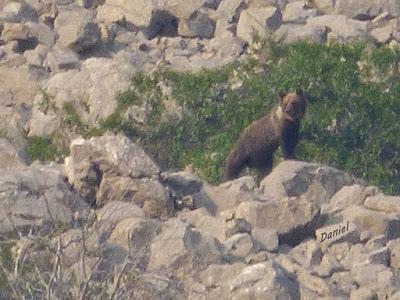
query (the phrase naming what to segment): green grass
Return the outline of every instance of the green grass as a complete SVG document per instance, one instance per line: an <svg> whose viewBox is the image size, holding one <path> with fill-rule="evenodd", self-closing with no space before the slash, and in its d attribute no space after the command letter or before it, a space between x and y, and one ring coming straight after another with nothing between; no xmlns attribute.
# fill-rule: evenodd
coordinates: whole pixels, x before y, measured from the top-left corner
<svg viewBox="0 0 400 300"><path fill-rule="evenodd" d="M362 44L344 45L338 44L324 45L301 42L282 46L267 41L259 52L259 60L247 60L238 65L212 71L203 71L197 74L168 72L147 79L142 74L133 81L129 92L135 94L132 99L124 98L124 104L143 99L143 95L153 95L152 104L158 107L157 116L149 121L146 130L139 130L131 137L140 138L146 149L166 169L179 169L191 163L199 173L213 183L220 182L225 158L231 146L242 130L251 122L267 113L277 102L277 92L292 90L299 86L305 90L309 103L306 116L302 123L302 138L297 150L298 158L307 161L324 163L346 170L379 186L387 193L399 193L400 145L398 134L400 127L398 120L400 112L400 83L398 72L399 50L387 48L372 49ZM182 118L166 121L159 117L163 114L162 97L157 89L160 84L168 84L172 89L173 98L183 109ZM123 130L124 121L120 113L111 117L113 127ZM230 82L242 81L241 87L233 89ZM338 125L333 131L329 129L334 122Z"/></svg>
<svg viewBox="0 0 400 300"><path fill-rule="evenodd" d="M375 49L369 45L357 44L348 45L338 44L324 45L301 42L287 45L265 42L258 52L260 58L244 60L240 63L217 70L205 70L195 74L171 72L158 73L148 76L139 73L134 76L128 90L118 94L116 111L102 122L98 129L83 125L74 107L64 106L64 125L85 136L100 135L106 131L123 132L134 140L140 140L144 147L164 169L181 169L191 163L198 173L212 183L220 182L225 158L234 142L245 127L268 112L278 102L277 95L280 91L292 90L299 86L305 91L309 103L302 127L301 141L296 151L299 159L312 162L321 162L347 171L364 178L391 194L400 192L400 140L398 136L400 129L399 117L400 111L400 85L399 72L400 50L383 47ZM51 138L31 138L28 142L29 156L50 161L56 151ZM146 103L152 108L144 125L126 119L125 112L131 106L140 106ZM167 96L163 92L163 86L168 86L172 92L172 97L181 108L182 113L173 118L165 117Z"/></svg>
<svg viewBox="0 0 400 300"><path fill-rule="evenodd" d="M54 161L58 153L58 149L52 137L44 137L32 136L27 138L27 143L26 150L28 157L31 161L37 160L46 161Z"/></svg>

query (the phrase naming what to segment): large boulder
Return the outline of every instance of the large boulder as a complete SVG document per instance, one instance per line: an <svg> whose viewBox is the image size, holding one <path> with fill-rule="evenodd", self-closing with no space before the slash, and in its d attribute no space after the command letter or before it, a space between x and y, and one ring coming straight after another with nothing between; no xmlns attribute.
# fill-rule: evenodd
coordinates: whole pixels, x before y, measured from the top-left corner
<svg viewBox="0 0 400 300"><path fill-rule="evenodd" d="M61 10L55 21L55 29L59 37L58 40L58 45L62 47L69 48L74 51L79 53L94 47L96 46L100 39L100 31L99 27L94 20L94 12L80 7L72 7L74 8Z"/></svg>
<svg viewBox="0 0 400 300"><path fill-rule="evenodd" d="M282 20L282 15L279 9L271 6L272 7L251 7L241 12L237 27L236 35L240 38L249 43L252 42L254 37L258 36L261 38L266 38L270 36L272 32L276 30L280 27Z"/></svg>
<svg viewBox="0 0 400 300"><path fill-rule="evenodd" d="M176 218L172 218L165 222L162 227L161 231L153 240L150 247L150 255L148 269L149 271L162 270L173 271L177 276L181 277L185 274L191 273L194 270L200 271L206 268L210 263L221 263L223 259L224 249L222 245L215 239L211 238L203 237L200 232L192 229L190 225Z"/></svg>
<svg viewBox="0 0 400 300"><path fill-rule="evenodd" d="M155 217L170 214L173 205L167 191L158 181L159 169L149 156L137 145L131 142L128 138L121 135L106 135L101 137L85 140L81 138L71 142L70 149L71 155L65 159L65 170L69 181L88 203L95 206L103 206L108 202L117 200L133 202L143 208L146 214Z"/></svg>
<svg viewBox="0 0 400 300"><path fill-rule="evenodd" d="M336 0L335 10L337 14L344 14L349 17L353 18L362 19L371 19L376 16L383 12L387 12L394 17L400 16L400 3L395 0L383 0L379 1L369 0Z"/></svg>
<svg viewBox="0 0 400 300"><path fill-rule="evenodd" d="M344 186L355 184L356 180L351 175L333 168L317 164L298 161L284 161L277 166L270 175L263 179L260 185L261 190L269 197L276 200L279 200L285 197L298 197L300 196L308 202L316 204L319 206L324 203L328 203L331 197L340 189Z"/></svg>
<svg viewBox="0 0 400 300"><path fill-rule="evenodd" d="M19 1L7 1L8 3L4 6L0 12L0 22L11 22L16 23L30 21L36 21L38 17L37 13L34 8L25 2Z"/></svg>
<svg viewBox="0 0 400 300"><path fill-rule="evenodd" d="M215 22L209 17L206 14L196 11L185 20L181 21L178 30L179 35L186 37L212 38L214 34L215 26Z"/></svg>
<svg viewBox="0 0 400 300"><path fill-rule="evenodd" d="M256 264L243 269L237 276L227 283L229 287L231 299L299 299L300 296L298 283L292 278L288 277L283 269L274 261L268 261L268 262Z"/></svg>
<svg viewBox="0 0 400 300"><path fill-rule="evenodd" d="M0 169L10 169L22 167L26 166L26 159L23 154L16 149L7 139L0 138Z"/></svg>
<svg viewBox="0 0 400 300"><path fill-rule="evenodd" d="M59 109L63 109L64 103L71 103L75 108L83 123L92 125L98 124L105 119L115 111L117 105L116 96L118 92L126 90L129 85L131 77L135 70L130 53L119 53L111 59L109 58L90 58L86 60L81 64L75 54L70 51L64 50L55 50L49 53L46 63L55 72L69 70L65 72L60 72L51 77L43 83L42 87L51 98ZM36 121L40 122L40 118Z"/></svg>
<svg viewBox="0 0 400 300"><path fill-rule="evenodd" d="M274 200L260 201L246 201L241 203L237 208L235 212L235 218L243 218L256 227L277 231L280 236L280 242L288 244L295 245L308 237L312 236L320 221L319 207L303 198L298 198L292 197L290 198L283 198L278 201Z"/></svg>
<svg viewBox="0 0 400 300"><path fill-rule="evenodd" d="M330 31L328 35L328 41L348 42L357 41L365 41L368 37L367 33L369 23L365 21L362 21L350 19L344 15L321 15L323 16L308 17L306 25L314 27L316 26L321 27L327 27Z"/></svg>
<svg viewBox="0 0 400 300"><path fill-rule="evenodd" d="M202 7L207 5L208 1L202 0L193 0L182 2L176 0L154 1L136 0L132 1L122 0L106 0L105 4L112 13L114 19L122 17L127 21L135 25L140 28L144 28L149 39L150 39L156 36L175 36L179 20L188 20L191 15Z"/></svg>
<svg viewBox="0 0 400 300"><path fill-rule="evenodd" d="M49 225L60 224L67 226L73 226L79 223L81 218L85 218L88 214L88 206L78 194L71 190L61 173L56 169L38 166L13 169L0 169L0 233L6 233L16 229L26 234L32 228L34 231L41 230L47 231Z"/></svg>

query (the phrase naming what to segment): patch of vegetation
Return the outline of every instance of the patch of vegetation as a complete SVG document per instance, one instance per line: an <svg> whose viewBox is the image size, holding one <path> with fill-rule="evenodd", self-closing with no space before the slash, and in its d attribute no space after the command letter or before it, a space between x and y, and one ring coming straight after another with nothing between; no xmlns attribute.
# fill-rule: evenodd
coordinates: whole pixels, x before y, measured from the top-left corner
<svg viewBox="0 0 400 300"><path fill-rule="evenodd" d="M66 150L62 144L57 140L56 136L49 136L45 137L35 136L28 136L26 139L27 144L26 147L26 151L28 158L32 161L38 160L45 161L60 161L66 154Z"/></svg>
<svg viewBox="0 0 400 300"><path fill-rule="evenodd" d="M157 87L159 79L156 73L153 77L147 76L141 73L137 73L132 78L130 87L127 91L120 93L117 97L117 107L114 113L102 122L101 126L104 130L121 131L131 137L137 137L141 134L139 132L142 128L133 122L128 122L123 115L130 106L134 105L141 106L145 101L152 106L152 111L151 118L153 118L157 115L159 115L161 102L161 92L158 86Z"/></svg>
<svg viewBox="0 0 400 300"><path fill-rule="evenodd" d="M41 111L45 114L47 114L49 110L53 110L55 113L57 110L57 108L54 102L54 100L52 96L45 91L42 91L42 100L39 104L39 107Z"/></svg>
<svg viewBox="0 0 400 300"><path fill-rule="evenodd" d="M82 122L80 117L73 103L69 102L64 102L62 109L62 124L64 128L70 128L75 132L81 135L85 138L88 138L94 136L98 136L102 135L105 131L105 129L101 128L92 127Z"/></svg>
<svg viewBox="0 0 400 300"><path fill-rule="evenodd" d="M9 283L6 275L4 272L10 271L12 270L13 258L12 254L11 249L14 244L8 241L2 241L0 244L0 291L7 291ZM0 295L2 295L1 292Z"/></svg>

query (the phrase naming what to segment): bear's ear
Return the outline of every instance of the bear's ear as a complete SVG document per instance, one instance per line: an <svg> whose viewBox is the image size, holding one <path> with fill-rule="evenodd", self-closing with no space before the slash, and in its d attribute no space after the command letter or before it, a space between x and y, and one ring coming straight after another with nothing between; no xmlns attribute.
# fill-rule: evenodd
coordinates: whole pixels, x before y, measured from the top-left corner
<svg viewBox="0 0 400 300"><path fill-rule="evenodd" d="M303 96L303 92L301 88L299 86L296 90L296 94L300 96Z"/></svg>

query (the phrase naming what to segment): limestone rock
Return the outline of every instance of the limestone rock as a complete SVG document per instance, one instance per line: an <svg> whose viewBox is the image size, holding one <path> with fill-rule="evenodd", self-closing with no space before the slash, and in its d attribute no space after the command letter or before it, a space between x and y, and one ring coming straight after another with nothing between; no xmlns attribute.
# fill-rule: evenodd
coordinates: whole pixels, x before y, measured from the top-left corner
<svg viewBox="0 0 400 300"><path fill-rule="evenodd" d="M300 273L297 278L298 278L299 283L307 288L312 291L317 293L319 297L328 296L329 296L330 292L330 288L326 281L323 279L316 276L314 276L309 273L305 271Z"/></svg>
<svg viewBox="0 0 400 300"><path fill-rule="evenodd" d="M319 209L311 203L301 198L293 198L285 198L279 201L271 200L262 202L260 201L247 201L240 204L236 210L235 215L236 218L244 218L255 227L278 230L277 231L280 235L280 240L284 243L291 244L295 244L307 237L312 235L317 226L319 215Z"/></svg>
<svg viewBox="0 0 400 300"><path fill-rule="evenodd" d="M375 292L371 289L367 287L360 287L356 289L351 290L350 299L352 300L371 299L377 298L376 292Z"/></svg>
<svg viewBox="0 0 400 300"><path fill-rule="evenodd" d="M4 169L0 169L0 201L1 211L0 215L1 223L0 230L3 234L14 230L12 223L20 230L25 233L29 232L30 227L46 230L46 224L54 224L58 222L62 224L72 224L79 221L75 215L77 213L83 218L88 214L88 208L82 198L71 190L64 180L63 176L56 170L46 167L27 167L10 170Z"/></svg>
<svg viewBox="0 0 400 300"><path fill-rule="evenodd" d="M198 270L205 269L209 264L221 262L223 251L223 246L214 239L205 238L198 232L191 229L189 225L177 219L170 219L163 224L161 232L154 238L150 248L150 254L148 270L156 270L162 268L169 270L173 269L175 273L179 270L182 275L195 269Z"/></svg>
<svg viewBox="0 0 400 300"><path fill-rule="evenodd" d="M232 220L227 222L227 229L225 232L226 237L230 237L238 233L250 233L252 229L252 228L251 224L244 219L237 218L239 219L234 219Z"/></svg>
<svg viewBox="0 0 400 300"><path fill-rule="evenodd" d="M123 136L108 135L88 140L78 139L72 142L70 148L71 156L66 159L66 172L69 180L88 203L103 206L106 202L115 200L132 201L141 206L148 215L153 216L159 216L170 213L172 209L172 204L165 189L160 184L157 180L150 178L158 175L159 169L140 147L133 143L127 138Z"/></svg>
<svg viewBox="0 0 400 300"><path fill-rule="evenodd" d="M312 0L311 2L313 6L317 8L318 11L323 13L326 14L331 14L334 10L335 2L337 1L333 0Z"/></svg>
<svg viewBox="0 0 400 300"><path fill-rule="evenodd" d="M285 197L296 197L301 195L309 202L319 205L326 203L341 187L355 183L355 179L343 172L332 168L316 164L296 161L283 161L260 183L261 190L268 196L274 199L279 200Z"/></svg>
<svg viewBox="0 0 400 300"><path fill-rule="evenodd" d="M58 40L58 44L62 47L66 47L78 53L88 50L96 46L100 39L100 30L98 26L94 21L94 16L92 11L76 7L71 9L61 10L55 21L55 29L59 37Z"/></svg>
<svg viewBox="0 0 400 300"><path fill-rule="evenodd" d="M326 253L322 258L320 265L319 265L315 267L314 266L313 273L315 273L320 277L325 278L330 277L333 273L345 271L344 267L332 253Z"/></svg>
<svg viewBox="0 0 400 300"><path fill-rule="evenodd" d="M96 194L96 205L100 207L111 201L127 201L132 202L142 207L145 212L148 216L156 217L162 215L167 211L171 211L173 207L168 194L164 187L160 184L158 180L154 180L149 178L135 179L130 177L116 176L112 176L103 175L102 179Z"/></svg>
<svg viewBox="0 0 400 300"><path fill-rule="evenodd" d="M357 230L360 234L364 232L369 232L373 236L385 235L388 240L398 238L400 235L400 222L398 214L388 214L371 210L358 206L352 206L343 211L342 216L342 220L347 220L356 225Z"/></svg>
<svg viewBox="0 0 400 300"><path fill-rule="evenodd" d="M233 255L241 257L245 257L249 255L254 252L254 244L251 236L247 233L239 233L230 237L225 243L226 247Z"/></svg>
<svg viewBox="0 0 400 300"><path fill-rule="evenodd" d="M350 186L345 186L338 191L338 192L333 195L328 204L322 207L322 213L331 214L344 209L353 205L362 205L364 201L367 196L371 196L378 192L376 188L370 187L366 188L358 184Z"/></svg>
<svg viewBox="0 0 400 300"><path fill-rule="evenodd" d="M19 23L5 23L2 32L2 38L6 43L11 41L18 40L27 40L29 36L30 33L29 28L27 25Z"/></svg>
<svg viewBox="0 0 400 300"><path fill-rule="evenodd" d="M20 152L6 139L1 138L0 141L0 170L2 169L6 170L9 169L20 168L26 166L26 160Z"/></svg>
<svg viewBox="0 0 400 300"><path fill-rule="evenodd" d="M136 205L132 203L119 201L113 201L106 204L105 206L98 210L96 212L98 222L102 223L102 222L110 224L115 224L125 219L130 218L141 218L145 217L144 212L141 208Z"/></svg>
<svg viewBox="0 0 400 300"><path fill-rule="evenodd" d="M260 249L265 250L272 252L276 251L278 248L279 244L279 240L278 235L276 230L270 230L257 227L256 227L251 230L251 234L257 245Z"/></svg>
<svg viewBox="0 0 400 300"><path fill-rule="evenodd" d="M317 11L318 10L310 8L312 9L306 7L305 1L296 1L287 4L282 14L282 21L284 22L299 23L303 23L308 17L315 16L317 15Z"/></svg>
<svg viewBox="0 0 400 300"><path fill-rule="evenodd" d="M100 137L92 138L88 140L81 139L77 139L72 142L70 146L72 163L78 162L87 159L91 159L99 163L99 168L107 172L116 172L120 176L129 176L133 178L151 177L159 174L159 169L147 154L137 145L132 142L125 136L108 134Z"/></svg>
<svg viewBox="0 0 400 300"><path fill-rule="evenodd" d="M299 299L299 290L298 283L294 280L286 275L280 266L274 261L268 261L268 262L256 264L243 269L241 273L228 283L229 284L231 299L261 299L265 298L280 299Z"/></svg>
<svg viewBox="0 0 400 300"><path fill-rule="evenodd" d="M161 225L156 221L151 219L147 219L138 217L132 217L124 219L117 223L108 241L114 244L122 246L126 251L130 251L130 255L137 255L141 251L142 251L141 255L146 255L146 251L144 251L150 244L152 240L156 235Z"/></svg>
<svg viewBox="0 0 400 300"><path fill-rule="evenodd" d="M225 235L226 225L225 221L220 218L213 217L204 207L199 209L179 212L178 218L187 223L191 225L197 230L201 232L203 236L215 238L222 242L226 239Z"/></svg>
<svg viewBox="0 0 400 300"><path fill-rule="evenodd" d="M318 243L314 240L310 240L308 241L303 243L299 245L292 249L289 253L292 258L301 265L306 268L308 268L314 265L316 265L320 264L322 258L322 254L321 249Z"/></svg>
<svg viewBox="0 0 400 300"><path fill-rule="evenodd" d="M400 239L396 239L398 240L394 240L388 243L388 248L390 251L390 266L395 269L400 269Z"/></svg>
<svg viewBox="0 0 400 300"><path fill-rule="evenodd" d="M79 58L74 52L68 49L58 49L56 48L51 51L47 54L47 58L45 62L45 66L49 68L51 72L55 73L64 70L79 69L81 65Z"/></svg>
<svg viewBox="0 0 400 300"><path fill-rule="evenodd" d="M62 108L64 103L68 102L74 105L83 124L97 125L115 111L117 105L116 98L117 93L127 89L134 70L131 53L121 51L112 58L90 58L81 63L75 59L72 59L74 68L79 68L79 71L73 70L58 73L51 77L43 84L43 88L54 100L59 108ZM70 59L65 57L65 62L69 63ZM61 63L64 59L58 59Z"/></svg>
<svg viewBox="0 0 400 300"><path fill-rule="evenodd" d="M343 14L347 15L349 17L359 19L369 19L373 17L378 15L383 12L387 12L395 17L400 16L400 3L395 0L385 0L378 2L371 0L338 0L336 2L335 9L336 13Z"/></svg>
<svg viewBox="0 0 400 300"><path fill-rule="evenodd" d="M52 28L51 28L47 25L43 23L29 23L29 27L30 35L31 37L36 39L38 43L49 47L53 47L55 43L56 38L56 34Z"/></svg>
<svg viewBox="0 0 400 300"><path fill-rule="evenodd" d="M42 67L47 55L49 48L46 46L42 45L38 45L34 50L28 50L24 52L24 55L26 59L29 66L38 67Z"/></svg>
<svg viewBox="0 0 400 300"><path fill-rule="evenodd" d="M254 200L256 198L264 196L258 193L254 193L256 186L253 178L249 177L243 177L232 181L224 183L216 187L209 185L205 185L203 190L205 199L201 202L206 202L205 205L215 214L219 214L219 213L228 209L236 208L241 202Z"/></svg>
<svg viewBox="0 0 400 300"><path fill-rule="evenodd" d="M328 41L335 41L343 43L347 42L356 41L362 41L367 38L368 22L364 21L360 21L347 18L345 15L324 15L322 16L311 17L307 19L307 25L312 26L323 26L327 27L331 31L328 35Z"/></svg>
<svg viewBox="0 0 400 300"><path fill-rule="evenodd" d="M196 175L191 172L183 171L178 172L166 173L162 174L163 179L163 183L167 184L177 195L177 196L181 196L192 195L196 193L200 192L201 187L203 186L203 182Z"/></svg>
<svg viewBox="0 0 400 300"><path fill-rule="evenodd" d="M8 2L3 8L0 12L0 22L10 22L17 23L27 21L33 21L37 20L38 17L36 11L29 5L27 3L15 1L8 1Z"/></svg>
<svg viewBox="0 0 400 300"><path fill-rule="evenodd" d="M226 283L234 279L246 266L245 264L238 262L237 263L229 264L228 265L212 264L205 270L201 273L200 277L202 282L209 288L216 287L222 287L226 285Z"/></svg>
<svg viewBox="0 0 400 300"><path fill-rule="evenodd" d="M180 23L178 30L179 35L186 37L212 38L214 34L215 26L215 22L205 14L200 12L196 11L185 20Z"/></svg>
<svg viewBox="0 0 400 300"><path fill-rule="evenodd" d="M396 196L387 196L383 194L379 194L371 197L368 197L365 201L365 206L370 209L387 212L390 213L399 213L400 215L400 197Z"/></svg>
<svg viewBox="0 0 400 300"><path fill-rule="evenodd" d="M237 27L236 35L240 38L249 43L253 41L254 36L257 35L262 38L266 38L270 36L272 32L279 28L281 24L282 19L282 15L278 8L272 7L253 7L245 10L241 12L240 18L238 22Z"/></svg>
<svg viewBox="0 0 400 300"><path fill-rule="evenodd" d="M275 32L276 40L286 43L290 43L298 41L306 41L318 43L326 43L327 39L327 28L324 26L315 26L295 24L284 24Z"/></svg>

